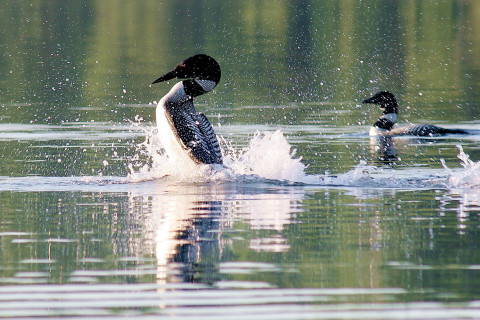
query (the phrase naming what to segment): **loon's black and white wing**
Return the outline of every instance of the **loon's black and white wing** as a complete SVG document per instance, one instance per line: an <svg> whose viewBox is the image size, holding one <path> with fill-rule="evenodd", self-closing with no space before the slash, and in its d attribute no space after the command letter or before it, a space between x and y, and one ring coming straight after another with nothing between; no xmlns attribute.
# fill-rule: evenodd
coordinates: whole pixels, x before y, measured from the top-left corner
<svg viewBox="0 0 480 320"><path fill-rule="evenodd" d="M412 125L404 127L395 128L389 131L389 135L402 135L425 136L437 136L447 134L466 134L467 132L463 130L459 129L448 129L432 125L426 124L415 124L417 125Z"/></svg>
<svg viewBox="0 0 480 320"><path fill-rule="evenodd" d="M212 157L213 162L211 163L221 164L223 163L221 149L218 140L211 124L205 115L201 113L197 113L196 115L198 118L198 127L202 133L205 139L206 143L206 148L208 144L209 153Z"/></svg>
<svg viewBox="0 0 480 320"><path fill-rule="evenodd" d="M205 115L197 112L193 107L193 102L190 108L179 108L173 112L169 113L174 129L179 137L184 148L190 151L192 156L196 162L207 164L223 164L222 156L218 140L212 127Z"/></svg>

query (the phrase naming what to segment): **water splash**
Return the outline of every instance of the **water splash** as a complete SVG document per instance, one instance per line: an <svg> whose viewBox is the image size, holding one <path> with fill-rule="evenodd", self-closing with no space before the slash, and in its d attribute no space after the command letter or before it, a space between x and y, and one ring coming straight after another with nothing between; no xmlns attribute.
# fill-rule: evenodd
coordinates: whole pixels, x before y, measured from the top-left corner
<svg viewBox="0 0 480 320"><path fill-rule="evenodd" d="M421 173L423 174L416 175L410 171L401 171L393 169L387 169L369 165L363 160L350 170L344 173L336 175L321 175L317 176L318 184L326 186L351 187L362 189L373 189L377 188L381 189L388 188L414 189L437 188L445 188L444 179L441 174L432 175Z"/></svg>
<svg viewBox="0 0 480 320"><path fill-rule="evenodd" d="M455 188L465 188L480 187L480 161L476 162L472 161L469 156L463 150L462 146L458 145L459 153L457 156L461 161L461 165L463 166L463 169L457 170L453 170L448 167L443 159L440 160L443 166L447 171L449 176L448 179L448 186Z"/></svg>
<svg viewBox="0 0 480 320"><path fill-rule="evenodd" d="M95 187L101 189L115 184L120 191L122 185L131 189L131 183L156 180L177 184L206 183L222 183L227 182L240 183L295 184L324 187L351 187L360 189L387 188L433 188L466 189L477 189L480 185L480 162L473 162L460 146L458 157L461 161L463 168L449 169L442 159L443 169L426 169L417 167L397 169L373 166L361 161L346 172L334 175L328 174L306 174L306 166L301 157L296 155L296 151L289 143L281 130L271 132L259 131L252 135L247 145L243 147L234 147L234 142L219 136L225 165L197 165L193 168L188 168L172 161L162 148L156 126L146 126L142 119L138 117L131 124L136 132L145 137L143 143L134 142L130 147L133 152L126 162L129 172L128 176L102 176L54 177L40 179L29 177L0 177L0 188L7 190L54 190L59 188L66 189L79 189ZM104 160L103 165L107 166L108 162ZM319 162L323 156L319 155Z"/></svg>
<svg viewBox="0 0 480 320"><path fill-rule="evenodd" d="M305 171L306 166L301 161L301 157L295 158L296 150L291 147L281 130L273 132L256 132L250 141L248 146L238 151L231 147L231 144L225 143L228 148L227 156L224 163L237 175L256 175L263 178L278 180L285 180L293 182L303 182L306 176Z"/></svg>
<svg viewBox="0 0 480 320"><path fill-rule="evenodd" d="M427 188L433 185L431 179L415 179L411 177L401 178L395 170L386 170L369 165L363 161L346 173L335 175L318 175L306 174L306 165L301 162L302 158L296 156L296 151L288 142L281 130L270 132L256 132L245 147L238 149L232 146L232 142L220 137L225 166L217 165L198 165L192 169L188 169L183 166L171 162L163 150L154 127L145 128L146 140L137 146L137 153L129 165L130 172L127 179L130 183L157 179L167 176L180 183L200 182L204 183L213 182L269 182L274 181L282 183L328 186L341 186L379 188Z"/></svg>
<svg viewBox="0 0 480 320"><path fill-rule="evenodd" d="M178 181L209 182L220 182L224 181L266 179L295 182L302 182L305 177L305 165L301 162L301 158L295 158L296 150L292 148L280 130L273 132L256 132L250 141L249 145L239 150L234 149L231 143L220 137L224 159L224 165L198 165L193 168L186 168L172 162L162 148L155 127L144 128L146 138L144 142L136 146L138 152L130 159L128 181L133 182L152 180L168 176L173 177Z"/></svg>

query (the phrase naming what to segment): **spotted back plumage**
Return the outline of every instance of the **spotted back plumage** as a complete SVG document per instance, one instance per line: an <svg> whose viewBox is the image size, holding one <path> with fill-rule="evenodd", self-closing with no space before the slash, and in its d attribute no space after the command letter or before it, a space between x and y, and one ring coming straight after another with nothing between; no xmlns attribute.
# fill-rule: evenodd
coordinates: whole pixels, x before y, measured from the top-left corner
<svg viewBox="0 0 480 320"><path fill-rule="evenodd" d="M463 130L457 129L448 129L440 127L434 125L424 124L415 124L417 125L412 125L404 127L394 128L387 133L390 135L408 135L430 137L434 136L438 136L448 134L463 134L467 133Z"/></svg>

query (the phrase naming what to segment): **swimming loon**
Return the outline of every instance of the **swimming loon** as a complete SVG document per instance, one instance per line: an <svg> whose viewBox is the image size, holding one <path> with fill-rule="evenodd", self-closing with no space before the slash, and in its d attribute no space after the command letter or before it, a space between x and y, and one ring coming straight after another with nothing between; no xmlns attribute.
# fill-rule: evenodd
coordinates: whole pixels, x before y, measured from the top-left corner
<svg viewBox="0 0 480 320"><path fill-rule="evenodd" d="M185 79L175 84L172 88L159 102L156 109L156 117L159 134L165 150L169 158L181 165L186 162L200 164L223 164L222 155L218 141L212 126L205 115L196 111L193 102L193 98L199 96L212 90L220 82L221 71L218 63L210 56L203 54L197 54L181 62L171 71L156 80L152 84L175 79Z"/></svg>
<svg viewBox="0 0 480 320"><path fill-rule="evenodd" d="M380 108L384 109L383 113L369 131L370 136L385 135L403 135L426 136L437 136L447 134L469 134L465 131L460 129L447 129L432 125L426 124L409 125L405 127L393 128L397 120L398 114L398 106L396 98L392 93L385 91L380 91L371 97L362 101L362 103L367 103L379 105Z"/></svg>

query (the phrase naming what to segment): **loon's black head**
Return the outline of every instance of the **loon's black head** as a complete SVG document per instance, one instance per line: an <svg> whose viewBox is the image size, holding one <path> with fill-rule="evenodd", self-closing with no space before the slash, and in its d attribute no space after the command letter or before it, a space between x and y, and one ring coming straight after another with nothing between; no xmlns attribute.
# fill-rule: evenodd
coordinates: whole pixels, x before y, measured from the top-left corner
<svg viewBox="0 0 480 320"><path fill-rule="evenodd" d="M391 93L387 91L380 91L376 93L376 94L369 98L362 101L362 103L367 103L379 105L379 107L384 109L384 114L394 113L397 114L398 112L398 108L397 101L394 95Z"/></svg>
<svg viewBox="0 0 480 320"><path fill-rule="evenodd" d="M183 81L186 94L193 96L198 96L213 89L219 82L221 77L221 72L219 64L211 57L205 54L197 54L182 61L171 71L154 81L153 84L174 79L187 79ZM204 82L200 80L207 80Z"/></svg>

